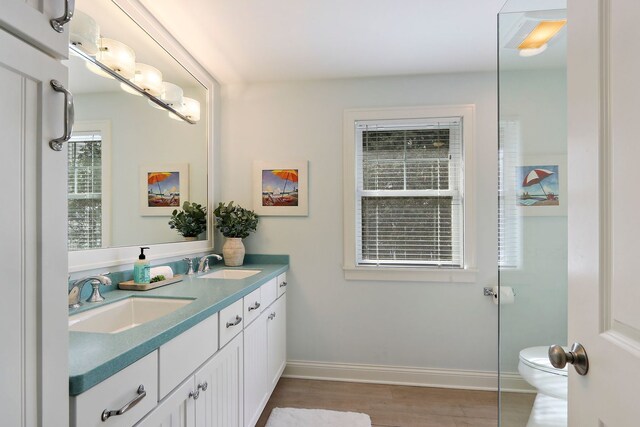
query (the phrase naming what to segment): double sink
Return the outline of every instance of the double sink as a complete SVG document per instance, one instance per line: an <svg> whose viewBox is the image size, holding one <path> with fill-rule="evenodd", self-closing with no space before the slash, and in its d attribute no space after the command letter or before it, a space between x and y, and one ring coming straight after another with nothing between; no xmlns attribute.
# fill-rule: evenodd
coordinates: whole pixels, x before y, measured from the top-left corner
<svg viewBox="0 0 640 427"><path fill-rule="evenodd" d="M191 303L195 299L132 296L123 300L99 306L99 307L76 314L69 317L69 330L79 332L104 333L114 334L131 329L169 314ZM202 279L241 280L252 276L261 272L261 270L221 269L196 277Z"/></svg>

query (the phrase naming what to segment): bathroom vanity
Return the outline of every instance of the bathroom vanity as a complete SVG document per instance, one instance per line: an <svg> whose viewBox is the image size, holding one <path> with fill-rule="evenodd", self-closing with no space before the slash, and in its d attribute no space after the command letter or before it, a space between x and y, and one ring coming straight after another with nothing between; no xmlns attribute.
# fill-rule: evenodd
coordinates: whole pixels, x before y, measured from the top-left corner
<svg viewBox="0 0 640 427"><path fill-rule="evenodd" d="M245 267L261 272L243 279L200 278L207 273L189 276L179 283L144 292L114 291L105 294L106 301L99 306L104 307L131 298L182 300L189 301L171 313L120 332L112 333L70 332L69 360L70 416L72 426L161 426L168 422L173 426L206 426L235 427L255 425L285 367L286 359L286 264L253 264ZM86 305L72 312L70 316L87 309Z"/></svg>

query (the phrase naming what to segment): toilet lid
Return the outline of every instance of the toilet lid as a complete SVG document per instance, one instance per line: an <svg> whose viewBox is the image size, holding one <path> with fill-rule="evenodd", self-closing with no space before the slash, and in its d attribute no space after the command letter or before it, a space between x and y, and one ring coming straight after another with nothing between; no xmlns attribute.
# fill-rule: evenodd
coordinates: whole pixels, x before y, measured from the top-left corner
<svg viewBox="0 0 640 427"><path fill-rule="evenodd" d="M548 351L549 347L543 346L526 348L520 351L519 357L521 362L534 369L536 369L557 375L568 376L567 365L562 369L555 368L551 364L548 357ZM568 351L568 348L562 347L567 351Z"/></svg>

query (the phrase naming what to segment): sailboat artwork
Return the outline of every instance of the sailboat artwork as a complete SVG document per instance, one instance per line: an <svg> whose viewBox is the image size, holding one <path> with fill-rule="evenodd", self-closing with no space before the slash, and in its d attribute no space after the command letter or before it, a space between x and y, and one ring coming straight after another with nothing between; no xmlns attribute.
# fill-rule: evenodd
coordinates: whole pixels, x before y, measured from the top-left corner
<svg viewBox="0 0 640 427"><path fill-rule="evenodd" d="M293 207L298 206L298 189L299 173L298 169L276 169L272 170L266 169L262 171L262 206L286 206Z"/></svg>
<svg viewBox="0 0 640 427"><path fill-rule="evenodd" d="M559 206L560 202L560 190L559 182L558 165L536 165L534 166L519 166L516 176L518 180L518 205L523 206Z"/></svg>

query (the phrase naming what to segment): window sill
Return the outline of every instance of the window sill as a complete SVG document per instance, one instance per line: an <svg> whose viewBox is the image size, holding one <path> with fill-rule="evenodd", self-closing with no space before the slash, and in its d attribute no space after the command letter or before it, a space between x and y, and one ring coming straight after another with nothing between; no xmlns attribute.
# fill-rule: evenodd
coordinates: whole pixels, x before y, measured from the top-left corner
<svg viewBox="0 0 640 427"><path fill-rule="evenodd" d="M345 280L351 280L374 281L400 281L423 282L454 283L472 283L476 281L477 269L470 268L458 269L444 269L424 267L374 267L343 267Z"/></svg>

